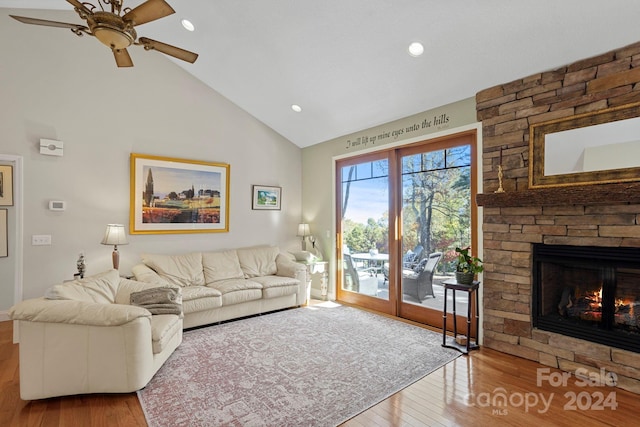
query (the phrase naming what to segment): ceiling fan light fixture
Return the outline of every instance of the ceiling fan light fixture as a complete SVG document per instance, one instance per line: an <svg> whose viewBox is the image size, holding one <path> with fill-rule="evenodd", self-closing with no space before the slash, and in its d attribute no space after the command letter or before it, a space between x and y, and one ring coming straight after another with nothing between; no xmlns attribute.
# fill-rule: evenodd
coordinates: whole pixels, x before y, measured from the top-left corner
<svg viewBox="0 0 640 427"><path fill-rule="evenodd" d="M93 33L96 38L102 43L112 49L125 49L133 43L135 39L131 37L131 35L126 32L106 27L99 26L93 29Z"/></svg>
<svg viewBox="0 0 640 427"><path fill-rule="evenodd" d="M414 57L417 57L421 56L424 52L424 46L419 42L412 42L408 48L408 54Z"/></svg>
<svg viewBox="0 0 640 427"><path fill-rule="evenodd" d="M137 36L135 30L124 22L121 18L116 15L106 12L95 12L92 17L88 21L92 34L102 43L112 49L124 49L133 44Z"/></svg>
<svg viewBox="0 0 640 427"><path fill-rule="evenodd" d="M187 19L182 19L181 22L182 26L187 30L191 32L195 31L195 27L193 23Z"/></svg>

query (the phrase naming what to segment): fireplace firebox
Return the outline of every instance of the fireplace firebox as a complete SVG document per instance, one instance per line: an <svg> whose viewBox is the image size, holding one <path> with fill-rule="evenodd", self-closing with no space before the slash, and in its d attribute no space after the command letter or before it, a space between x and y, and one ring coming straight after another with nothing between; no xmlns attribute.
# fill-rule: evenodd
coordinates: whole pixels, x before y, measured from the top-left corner
<svg viewBox="0 0 640 427"><path fill-rule="evenodd" d="M640 353L640 248L573 246L534 244L533 252L533 324L536 328Z"/></svg>

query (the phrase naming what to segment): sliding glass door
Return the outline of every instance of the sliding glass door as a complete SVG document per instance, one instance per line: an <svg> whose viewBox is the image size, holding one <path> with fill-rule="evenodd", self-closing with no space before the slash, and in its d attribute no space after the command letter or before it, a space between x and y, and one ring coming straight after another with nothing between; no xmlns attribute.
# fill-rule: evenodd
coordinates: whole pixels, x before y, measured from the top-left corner
<svg viewBox="0 0 640 427"><path fill-rule="evenodd" d="M476 245L473 231L476 221L475 207L471 196L477 192L473 169L475 162L475 131L382 151L337 162L337 198L338 258L341 269L338 273L338 299L436 326L441 326L444 301L443 281L453 278L455 265L455 248ZM460 294L456 302L457 313L466 314L466 299ZM453 302L449 294L449 312Z"/></svg>
<svg viewBox="0 0 640 427"><path fill-rule="evenodd" d="M389 240L390 174L390 162L386 152L378 155L361 156L351 161L340 162L337 181L339 198L338 219L341 238L339 258L342 265L341 282L338 291L339 299L391 313L388 273L390 254Z"/></svg>
<svg viewBox="0 0 640 427"><path fill-rule="evenodd" d="M455 265L455 247L471 247L471 228L472 222L471 185L472 145L463 138L440 141L436 143L398 149L399 174L398 193L402 195L398 206L402 218L400 238L401 263L398 267L400 286L399 316L434 325L441 325L444 300L444 290L442 282L453 277ZM456 303L457 313L466 314L467 302L461 293L457 293L458 299ZM447 304L451 310L453 300Z"/></svg>

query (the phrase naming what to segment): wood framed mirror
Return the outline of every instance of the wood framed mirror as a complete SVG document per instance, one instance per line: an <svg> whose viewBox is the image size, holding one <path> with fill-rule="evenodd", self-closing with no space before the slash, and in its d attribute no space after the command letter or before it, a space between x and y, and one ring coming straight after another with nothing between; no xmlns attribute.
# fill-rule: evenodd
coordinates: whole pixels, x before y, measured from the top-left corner
<svg viewBox="0 0 640 427"><path fill-rule="evenodd" d="M636 181L640 180L640 102L531 125L530 129L529 188L582 185L604 183Z"/></svg>

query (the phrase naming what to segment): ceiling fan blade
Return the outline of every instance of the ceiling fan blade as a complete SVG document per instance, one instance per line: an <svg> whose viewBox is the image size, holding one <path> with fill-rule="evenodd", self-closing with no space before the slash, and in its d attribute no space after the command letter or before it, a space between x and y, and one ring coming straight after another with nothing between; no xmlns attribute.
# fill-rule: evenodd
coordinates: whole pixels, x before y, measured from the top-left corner
<svg viewBox="0 0 640 427"><path fill-rule="evenodd" d="M147 0L147 1L138 6L121 17L125 21L132 21L134 26L144 24L164 17L175 13L174 9L164 0Z"/></svg>
<svg viewBox="0 0 640 427"><path fill-rule="evenodd" d="M45 26L65 28L69 28L75 30L87 31L89 29L82 25L52 21L20 16L8 15L20 22L27 24L40 25Z"/></svg>
<svg viewBox="0 0 640 427"><path fill-rule="evenodd" d="M78 0L67 0L67 2L71 4L76 8L84 12L85 14L90 15L92 14L91 10L90 10Z"/></svg>
<svg viewBox="0 0 640 427"><path fill-rule="evenodd" d="M176 58L187 62L194 63L198 57L198 54L167 44L143 37L139 38L139 44L142 44L147 51L153 49L165 54L172 56Z"/></svg>
<svg viewBox="0 0 640 427"><path fill-rule="evenodd" d="M127 49L112 49L116 63L118 67L132 67L133 63Z"/></svg>

